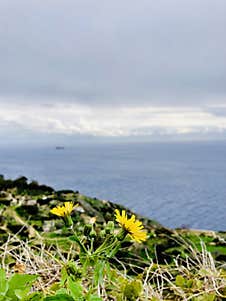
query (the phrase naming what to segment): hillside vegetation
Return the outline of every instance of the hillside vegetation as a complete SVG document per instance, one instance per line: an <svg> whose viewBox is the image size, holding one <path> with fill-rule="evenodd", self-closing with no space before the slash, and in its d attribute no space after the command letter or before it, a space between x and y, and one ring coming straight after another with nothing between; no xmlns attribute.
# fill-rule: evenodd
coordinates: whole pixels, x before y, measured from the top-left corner
<svg viewBox="0 0 226 301"><path fill-rule="evenodd" d="M226 300L226 232L198 231L186 229L169 229L152 220L137 215L120 205L90 197L85 196L76 191L67 190L57 191L45 185L39 185L36 181L29 182L24 176L15 180L11 180L0 177L0 300L12 301L23 300L41 301L62 300L88 300L92 301L109 300L150 300L154 301L181 300L204 301ZM62 211L66 206L70 206L67 212Z"/></svg>

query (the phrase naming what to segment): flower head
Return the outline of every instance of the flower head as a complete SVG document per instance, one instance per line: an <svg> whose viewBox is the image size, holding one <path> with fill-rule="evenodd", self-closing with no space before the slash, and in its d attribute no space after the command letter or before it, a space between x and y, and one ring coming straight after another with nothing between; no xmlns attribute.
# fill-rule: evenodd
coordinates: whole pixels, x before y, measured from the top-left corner
<svg viewBox="0 0 226 301"><path fill-rule="evenodd" d="M131 238L135 241L140 243L147 240L147 234L145 230L143 230L143 225L140 221L135 219L135 215L132 215L131 218L128 218L126 213L125 210L122 210L122 214L121 215L118 209L116 209L115 212L116 221L118 222L121 227L126 233L130 235Z"/></svg>
<svg viewBox="0 0 226 301"><path fill-rule="evenodd" d="M51 213L61 217L70 216L71 212L79 205L77 204L75 205L71 202L64 202L64 205L63 206L59 206L55 207L49 211L51 212Z"/></svg>

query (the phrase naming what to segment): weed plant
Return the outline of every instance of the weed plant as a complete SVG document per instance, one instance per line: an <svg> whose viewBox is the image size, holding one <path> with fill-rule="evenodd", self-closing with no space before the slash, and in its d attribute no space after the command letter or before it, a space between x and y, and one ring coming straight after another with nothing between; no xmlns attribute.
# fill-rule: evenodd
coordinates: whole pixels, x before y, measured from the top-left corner
<svg viewBox="0 0 226 301"><path fill-rule="evenodd" d="M62 219L67 229L71 234L67 239L68 246L67 250L60 246L60 238L47 239L41 236L32 240L22 241L19 234L9 235L8 239L0 248L0 301L77 301L91 301L112 300L121 301L126 300L131 301L140 300L163 301L176 300L209 301L226 300L226 264L216 262L201 240L199 248L179 236L174 238L183 245L186 251L183 256L179 255L174 257L173 262L158 263L158 258L153 259L153 255L146 249L146 259L137 257L135 261L119 259L118 253L131 241L135 244L141 244L150 238L143 225L134 215L128 217L126 211L115 210L115 218L117 225L112 219L106 223L102 230L96 226L96 218L91 218L89 223L85 224L81 231L77 231L77 225L72 222L71 214L76 207L72 202L66 202L61 206L54 207L50 212Z"/></svg>

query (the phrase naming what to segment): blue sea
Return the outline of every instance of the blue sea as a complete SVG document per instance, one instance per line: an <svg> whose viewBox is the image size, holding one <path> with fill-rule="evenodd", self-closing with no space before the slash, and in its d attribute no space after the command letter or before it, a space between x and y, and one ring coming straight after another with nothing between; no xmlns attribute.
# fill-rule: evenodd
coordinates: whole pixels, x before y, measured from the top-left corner
<svg viewBox="0 0 226 301"><path fill-rule="evenodd" d="M226 142L188 142L174 143L89 143L81 143L76 146L67 146L62 150L56 150L55 145L47 146L40 146L0 147L0 173L10 178L15 178L21 175L25 176L30 180L36 180L40 183L49 185L56 189L69 189L78 190L85 195L113 201L124 205L138 213L156 220L165 226L173 228L182 226L199 229L226 230Z"/></svg>

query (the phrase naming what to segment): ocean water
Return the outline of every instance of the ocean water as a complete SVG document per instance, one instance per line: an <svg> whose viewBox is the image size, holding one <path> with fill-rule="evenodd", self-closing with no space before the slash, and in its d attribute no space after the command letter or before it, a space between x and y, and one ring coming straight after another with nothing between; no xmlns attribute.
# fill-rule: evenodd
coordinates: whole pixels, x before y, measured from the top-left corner
<svg viewBox="0 0 226 301"><path fill-rule="evenodd" d="M138 213L150 218L155 219L164 225L172 228L184 226L199 229L226 230L226 142L199 142L191 143L148 143L80 144L76 146L68 146L63 150L56 150L54 146L0 147L0 173L10 178L14 178L23 175L32 180L36 180L40 183L49 185L57 189L69 189L78 190L82 193L90 196L113 201L124 205Z"/></svg>

